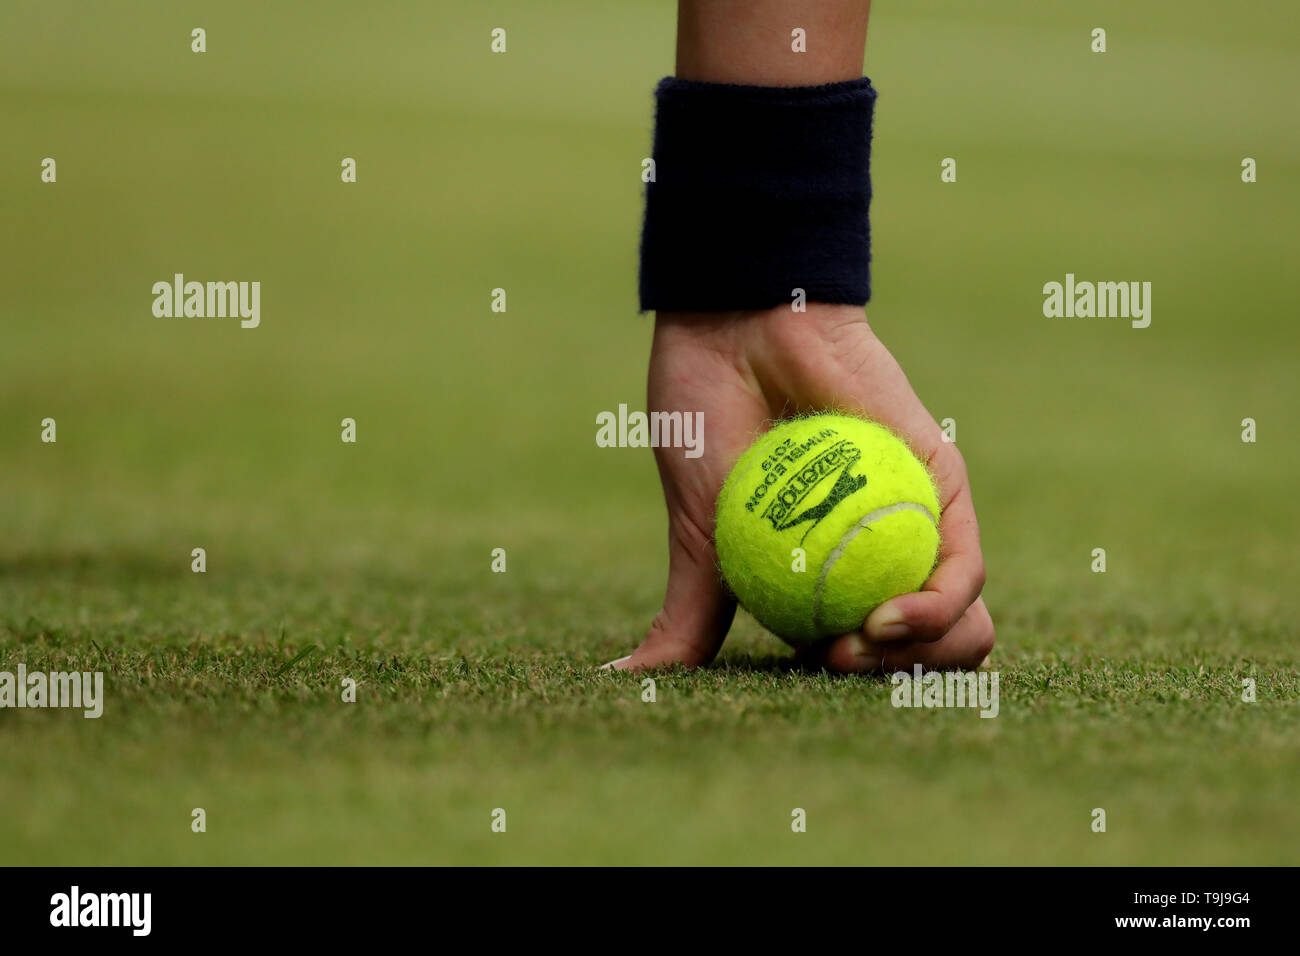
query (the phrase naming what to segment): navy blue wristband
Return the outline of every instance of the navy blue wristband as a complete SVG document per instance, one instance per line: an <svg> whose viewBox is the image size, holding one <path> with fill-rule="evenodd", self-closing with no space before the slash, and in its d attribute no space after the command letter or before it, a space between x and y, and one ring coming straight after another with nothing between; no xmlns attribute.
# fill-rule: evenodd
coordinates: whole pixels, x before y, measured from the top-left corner
<svg viewBox="0 0 1300 956"><path fill-rule="evenodd" d="M794 288L804 289L808 301L862 305L870 299L869 170L871 127L876 94L868 78L816 87L758 87L705 83L667 78L658 85L653 153L655 179L648 184L641 247L640 298L641 310L712 311L768 308L792 301Z"/></svg>

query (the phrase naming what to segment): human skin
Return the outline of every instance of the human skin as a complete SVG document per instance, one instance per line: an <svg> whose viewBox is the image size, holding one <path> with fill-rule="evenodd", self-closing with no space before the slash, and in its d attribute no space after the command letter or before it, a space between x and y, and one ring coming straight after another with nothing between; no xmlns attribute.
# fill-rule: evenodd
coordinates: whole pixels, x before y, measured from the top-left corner
<svg viewBox="0 0 1300 956"><path fill-rule="evenodd" d="M657 312L648 375L648 407L655 411L704 412L709 453L691 460L672 447L654 449L669 516L669 573L664 601L643 642L632 654L610 664L617 669L641 670L679 664L691 667L709 663L722 647L737 607L721 580L713 538L715 500L733 462L771 419L828 408L853 411L894 428L929 465L940 487L942 541L938 566L920 592L895 597L873 611L861 631L832 638L799 651L804 665L840 672L907 669L916 663L935 668L980 666L994 646L994 625L980 595L986 578L965 462L954 444L946 442L895 360L873 332L862 307L811 302L802 314L785 305L755 312ZM691 80L778 86L814 85L856 79L862 74L869 4L860 0L824 0L816 5L774 0L679 0L677 76ZM808 53L791 53L790 35L795 26L806 30Z"/></svg>

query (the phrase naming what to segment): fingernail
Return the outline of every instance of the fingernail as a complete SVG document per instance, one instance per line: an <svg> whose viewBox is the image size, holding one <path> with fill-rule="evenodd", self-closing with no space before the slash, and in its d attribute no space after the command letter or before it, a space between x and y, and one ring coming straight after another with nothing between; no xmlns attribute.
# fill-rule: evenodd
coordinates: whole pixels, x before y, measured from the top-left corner
<svg viewBox="0 0 1300 956"><path fill-rule="evenodd" d="M869 669L884 669L887 645L874 643L860 635L855 633L849 637L849 649L853 657L865 662Z"/></svg>
<svg viewBox="0 0 1300 956"><path fill-rule="evenodd" d="M910 628L905 621L901 611L894 605L887 603L877 608L869 617L866 623L868 635L874 640L891 640L905 637L910 634Z"/></svg>
<svg viewBox="0 0 1300 956"><path fill-rule="evenodd" d="M600 666L599 670L621 669L617 666L630 660L632 656L630 654L606 663Z"/></svg>

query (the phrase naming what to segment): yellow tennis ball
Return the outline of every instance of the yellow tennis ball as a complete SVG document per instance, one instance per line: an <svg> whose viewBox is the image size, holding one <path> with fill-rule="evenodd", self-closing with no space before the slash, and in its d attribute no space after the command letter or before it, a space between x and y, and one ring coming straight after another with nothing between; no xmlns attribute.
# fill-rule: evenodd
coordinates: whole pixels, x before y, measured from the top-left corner
<svg viewBox="0 0 1300 956"><path fill-rule="evenodd" d="M763 625L794 646L857 630L875 607L892 597L919 589L932 572L938 551L940 506L932 476L901 439L880 425L849 415L821 414L780 422L742 454L719 494L716 512L716 544L723 576L741 604Z"/></svg>

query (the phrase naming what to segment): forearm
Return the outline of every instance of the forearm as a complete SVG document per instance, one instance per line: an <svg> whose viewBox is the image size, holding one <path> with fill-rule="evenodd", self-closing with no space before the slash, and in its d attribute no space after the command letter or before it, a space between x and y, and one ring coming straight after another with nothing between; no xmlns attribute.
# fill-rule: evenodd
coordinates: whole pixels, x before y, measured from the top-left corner
<svg viewBox="0 0 1300 956"><path fill-rule="evenodd" d="M811 86L856 79L862 75L870 0L822 0L816 3L802 3L791 0L678 0L676 74L679 78L707 82L767 86ZM805 30L807 53L792 52L792 31L797 28Z"/></svg>

